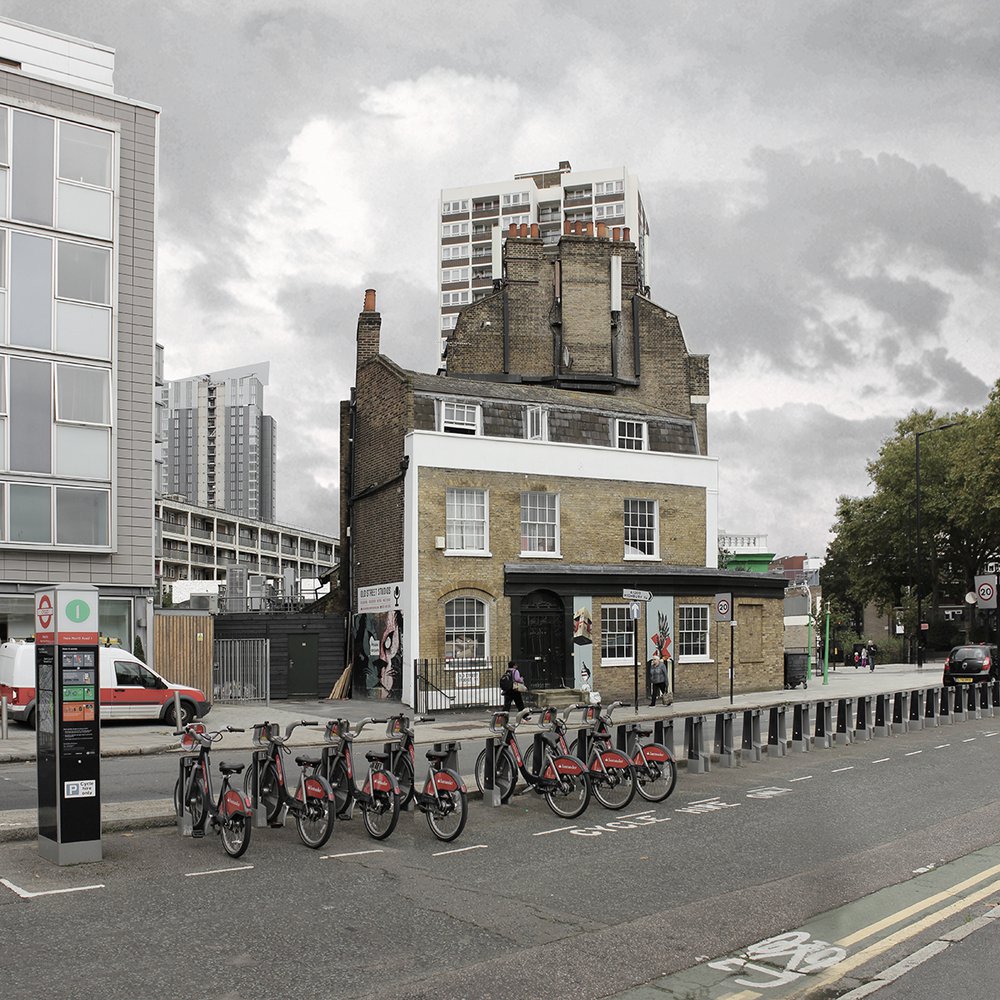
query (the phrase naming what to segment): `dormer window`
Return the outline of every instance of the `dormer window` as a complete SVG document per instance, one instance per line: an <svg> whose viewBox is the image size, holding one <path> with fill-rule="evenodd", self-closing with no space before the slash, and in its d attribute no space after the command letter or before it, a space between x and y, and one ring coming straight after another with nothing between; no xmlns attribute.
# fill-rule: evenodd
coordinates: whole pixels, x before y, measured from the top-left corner
<svg viewBox="0 0 1000 1000"><path fill-rule="evenodd" d="M543 441L547 440L547 412L542 406L532 405L525 408L524 417L524 427L526 440Z"/></svg>
<svg viewBox="0 0 1000 1000"><path fill-rule="evenodd" d="M616 419L616 445L619 449L632 450L647 450L647 426L645 422L625 419Z"/></svg>
<svg viewBox="0 0 1000 1000"><path fill-rule="evenodd" d="M449 401L442 401L440 429L446 433L473 435L481 434L481 410L479 404Z"/></svg>

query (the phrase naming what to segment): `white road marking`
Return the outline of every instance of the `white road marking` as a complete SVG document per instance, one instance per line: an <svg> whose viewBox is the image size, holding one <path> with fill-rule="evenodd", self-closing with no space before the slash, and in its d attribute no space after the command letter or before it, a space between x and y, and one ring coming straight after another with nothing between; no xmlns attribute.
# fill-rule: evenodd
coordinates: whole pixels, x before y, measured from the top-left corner
<svg viewBox="0 0 1000 1000"><path fill-rule="evenodd" d="M246 865L237 867L209 870L189 873L185 873L185 877L194 877L224 873L234 872L247 870L251 870L255 867L252 865Z"/></svg>
<svg viewBox="0 0 1000 1000"><path fill-rule="evenodd" d="M44 896L92 890L104 888L105 884L99 884L44 891L37 892L33 892L23 889L4 878L0 878L0 883L8 888L23 899L29 899Z"/></svg>
<svg viewBox="0 0 1000 1000"><path fill-rule="evenodd" d="M789 779L790 782L795 782L812 779L814 777L811 775L804 776Z"/></svg>
<svg viewBox="0 0 1000 1000"><path fill-rule="evenodd" d="M487 849L489 845L483 844L469 846L435 853L431 856L436 857L460 853L481 849Z"/></svg>
<svg viewBox="0 0 1000 1000"><path fill-rule="evenodd" d="M532 836L543 836L559 832L576 829L578 825L575 824L570 826L565 826L535 833Z"/></svg>
<svg viewBox="0 0 1000 1000"><path fill-rule="evenodd" d="M905 753L904 755L907 756L911 756L919 754L923 752L922 750L916 750L918 751L913 751Z"/></svg>
<svg viewBox="0 0 1000 1000"><path fill-rule="evenodd" d="M646 815L654 811L651 807L635 813L627 814L617 817L620 819L625 819L637 817Z"/></svg>
<svg viewBox="0 0 1000 1000"><path fill-rule="evenodd" d="M872 762L875 763L888 762L891 758L886 757L888 758L882 758L873 760Z"/></svg>
<svg viewBox="0 0 1000 1000"><path fill-rule="evenodd" d="M961 740L964 743L973 742L977 738L969 738Z"/></svg>
<svg viewBox="0 0 1000 1000"><path fill-rule="evenodd" d="M846 767L832 770L831 773L839 773L850 770L854 769L854 766L850 766Z"/></svg>
<svg viewBox="0 0 1000 1000"><path fill-rule="evenodd" d="M990 737L998 735L998 733L994 732L988 732L983 734L984 737Z"/></svg>
<svg viewBox="0 0 1000 1000"><path fill-rule="evenodd" d="M913 870L913 874L923 874L932 870L936 867L936 863L932 863L928 865L921 867L917 869Z"/></svg>
<svg viewBox="0 0 1000 1000"><path fill-rule="evenodd" d="M383 849L373 849L369 850L351 852L347 852L336 854L320 856L320 860L332 859L365 855L384 853Z"/></svg>
<svg viewBox="0 0 1000 1000"><path fill-rule="evenodd" d="M719 796L713 796L713 797L701 800L696 800L688 804L690 805L699 805L719 800Z"/></svg>
<svg viewBox="0 0 1000 1000"><path fill-rule="evenodd" d="M939 745L934 747L936 749L948 748L951 744L950 743L946 743L946 744Z"/></svg>

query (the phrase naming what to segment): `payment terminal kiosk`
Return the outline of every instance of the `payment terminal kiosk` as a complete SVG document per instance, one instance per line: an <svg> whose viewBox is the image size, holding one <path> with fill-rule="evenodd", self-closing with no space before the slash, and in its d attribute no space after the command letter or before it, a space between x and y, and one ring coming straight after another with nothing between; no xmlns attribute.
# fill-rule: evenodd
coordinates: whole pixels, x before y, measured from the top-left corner
<svg viewBox="0 0 1000 1000"><path fill-rule="evenodd" d="M35 592L36 718L38 807L38 854L60 866L102 860L100 774L100 729L98 589L89 585L61 584Z"/></svg>

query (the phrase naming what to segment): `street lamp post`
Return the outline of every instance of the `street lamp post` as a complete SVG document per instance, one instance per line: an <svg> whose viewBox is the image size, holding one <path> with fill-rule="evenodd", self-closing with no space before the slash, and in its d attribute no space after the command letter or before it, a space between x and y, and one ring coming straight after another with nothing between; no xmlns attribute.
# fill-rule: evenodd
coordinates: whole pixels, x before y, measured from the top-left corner
<svg viewBox="0 0 1000 1000"><path fill-rule="evenodd" d="M954 421L946 424L920 431L915 432L915 523L916 545L915 585L916 589L917 632L916 643L916 660L918 669L922 669L923 664L921 643L922 635L922 606L921 573L920 474L920 439L922 435L944 430L958 425L961 421Z"/></svg>

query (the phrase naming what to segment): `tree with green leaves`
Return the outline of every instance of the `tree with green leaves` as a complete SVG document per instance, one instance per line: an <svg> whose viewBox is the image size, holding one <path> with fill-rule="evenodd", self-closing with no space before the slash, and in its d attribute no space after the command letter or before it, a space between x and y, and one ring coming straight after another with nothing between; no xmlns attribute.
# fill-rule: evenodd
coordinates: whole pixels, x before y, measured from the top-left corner
<svg viewBox="0 0 1000 1000"><path fill-rule="evenodd" d="M841 496L838 500L834 534L821 575L825 595L845 614L856 616L862 607L873 602L881 615L902 606L907 634L916 633L914 593L918 581L925 607L938 607L943 599L959 603L974 584L974 577L1000 553L1000 380L982 410L940 414L932 409L912 412L897 423L893 436L884 441L876 457L867 464L873 493L864 497ZM916 510L916 435L920 431L920 559L917 565ZM935 433L927 433L952 422L956 425Z"/></svg>

